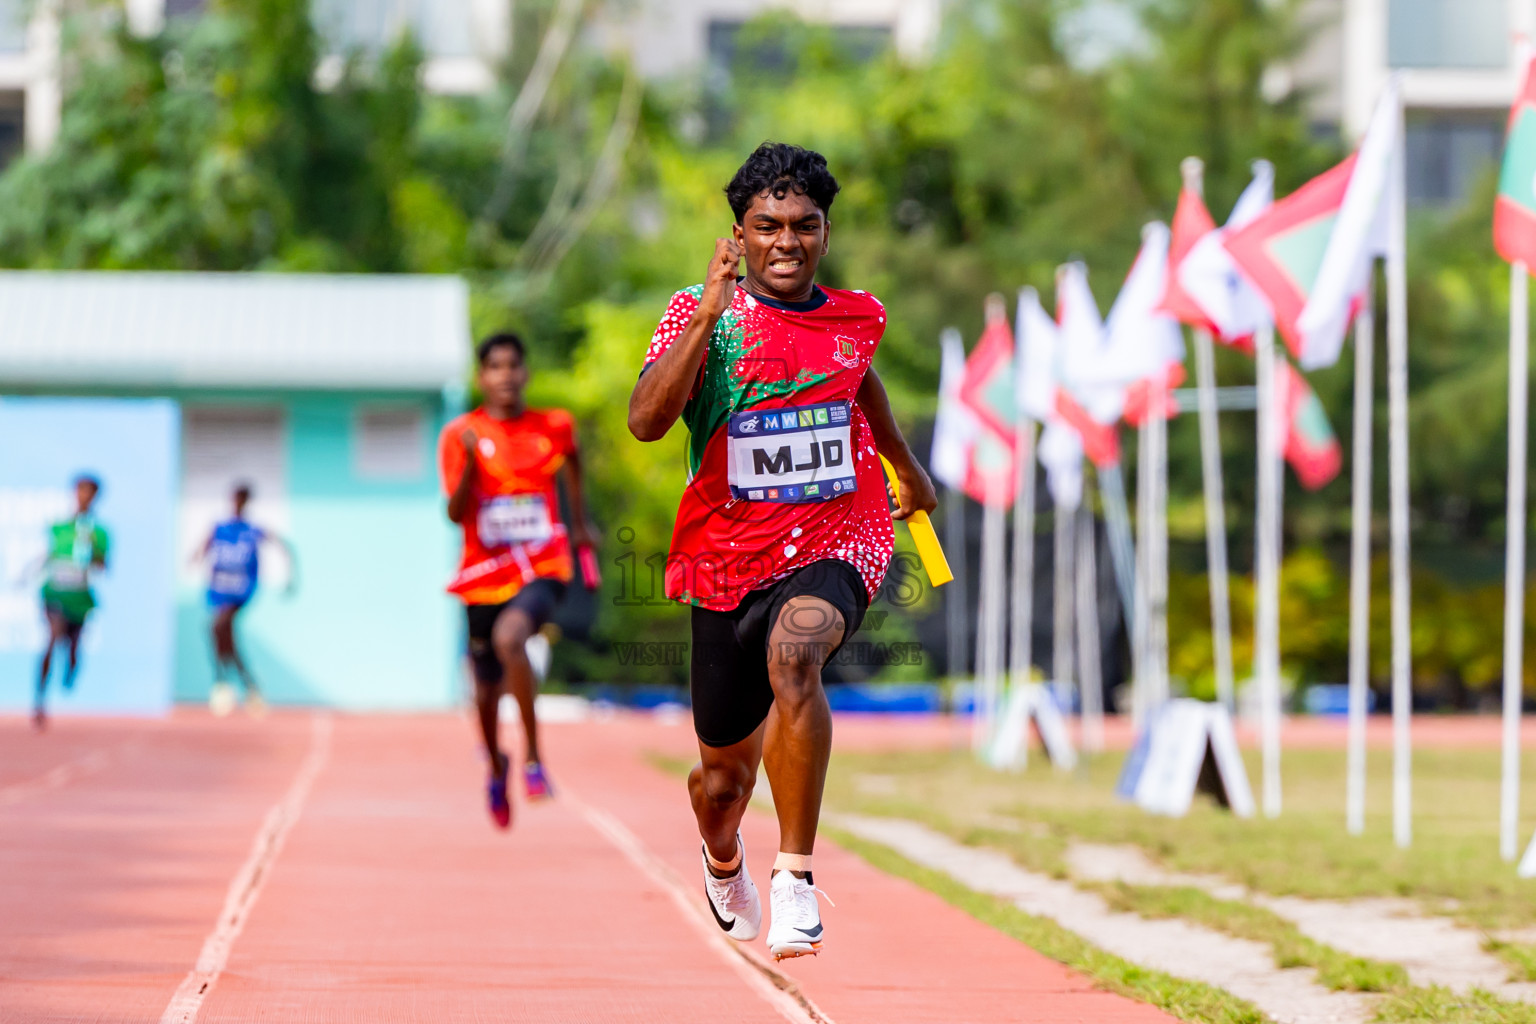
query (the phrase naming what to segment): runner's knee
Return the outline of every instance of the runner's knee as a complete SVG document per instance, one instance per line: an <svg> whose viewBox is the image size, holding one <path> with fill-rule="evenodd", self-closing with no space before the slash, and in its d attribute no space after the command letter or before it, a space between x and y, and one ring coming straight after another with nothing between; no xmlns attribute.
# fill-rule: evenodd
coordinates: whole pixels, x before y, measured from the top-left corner
<svg viewBox="0 0 1536 1024"><path fill-rule="evenodd" d="M703 789L706 799L712 804L721 809L732 807L750 797L756 782L756 773L743 764L726 764L722 765L705 765L702 775Z"/></svg>
<svg viewBox="0 0 1536 1024"><path fill-rule="evenodd" d="M505 612L498 618L492 631L492 645L498 658L504 663L524 654L524 645L534 632L532 620L520 610L512 609Z"/></svg>

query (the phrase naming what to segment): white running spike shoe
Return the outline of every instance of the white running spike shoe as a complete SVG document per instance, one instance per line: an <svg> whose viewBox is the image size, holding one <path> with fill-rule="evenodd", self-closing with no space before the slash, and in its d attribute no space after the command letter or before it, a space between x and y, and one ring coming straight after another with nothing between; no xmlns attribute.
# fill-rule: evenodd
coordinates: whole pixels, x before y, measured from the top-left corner
<svg viewBox="0 0 1536 1024"><path fill-rule="evenodd" d="M209 707L213 715L217 717L226 717L234 711L238 704L238 697L232 684L225 682L215 682L212 686L209 696Z"/></svg>
<svg viewBox="0 0 1536 1024"><path fill-rule="evenodd" d="M717 878L710 870L707 852L703 856L706 895L715 921L728 936L739 941L749 941L757 937L760 931L762 912L759 894L747 868L743 843L738 833L737 841L741 862L737 873L728 878Z"/></svg>
<svg viewBox="0 0 1536 1024"><path fill-rule="evenodd" d="M823 945L823 926L820 918L816 887L809 872L805 879L798 878L789 871L781 871L772 876L770 891L771 920L767 941L770 951L776 960L818 954Z"/></svg>

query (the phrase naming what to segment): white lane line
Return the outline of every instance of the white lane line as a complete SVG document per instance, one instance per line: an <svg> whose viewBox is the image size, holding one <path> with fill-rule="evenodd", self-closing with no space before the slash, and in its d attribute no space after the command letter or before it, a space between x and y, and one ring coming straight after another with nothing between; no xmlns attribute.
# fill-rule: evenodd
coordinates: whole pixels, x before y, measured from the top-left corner
<svg viewBox="0 0 1536 1024"><path fill-rule="evenodd" d="M191 1024L196 1020L204 1001L227 963L235 941L244 927L288 835L300 816L314 781L324 767L329 756L332 725L329 715L317 714L312 718L309 751L287 792L269 812L257 834L249 856L231 882L225 904L212 931L207 938L194 967L175 992L161 1018L161 1024Z"/></svg>
<svg viewBox="0 0 1536 1024"><path fill-rule="evenodd" d="M41 776L0 788L0 807L10 806L33 796L60 788L77 779L92 775L108 765L116 757L138 742L135 738L110 749L94 751L57 766Z"/></svg>
<svg viewBox="0 0 1536 1024"><path fill-rule="evenodd" d="M561 789L560 800L574 807L593 828L602 835L642 872L660 881L682 915L713 951L728 963L750 988L791 1024L834 1024L831 1018L803 993L795 981L766 962L752 955L742 944L728 938L703 913L703 886L696 892L690 891L675 872L613 815L575 798L567 785Z"/></svg>

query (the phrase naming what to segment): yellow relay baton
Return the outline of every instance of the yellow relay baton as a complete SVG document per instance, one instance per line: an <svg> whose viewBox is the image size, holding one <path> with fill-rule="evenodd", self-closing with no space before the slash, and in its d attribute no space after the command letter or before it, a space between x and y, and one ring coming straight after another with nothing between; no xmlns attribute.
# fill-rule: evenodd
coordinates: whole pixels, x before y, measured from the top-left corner
<svg viewBox="0 0 1536 1024"><path fill-rule="evenodd" d="M920 558L932 586L937 587L952 581L954 577L927 513L918 509L906 521ZM900 496L895 467L881 454L881 460L893 494Z"/></svg>

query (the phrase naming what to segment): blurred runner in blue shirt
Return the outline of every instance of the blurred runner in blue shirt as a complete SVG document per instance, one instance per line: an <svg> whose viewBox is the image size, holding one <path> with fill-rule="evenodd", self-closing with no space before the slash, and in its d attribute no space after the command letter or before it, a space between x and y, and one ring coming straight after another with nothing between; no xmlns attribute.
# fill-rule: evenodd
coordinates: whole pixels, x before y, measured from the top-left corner
<svg viewBox="0 0 1536 1024"><path fill-rule="evenodd" d="M236 485L232 495L233 517L216 525L197 556L197 560L207 562L210 567L207 601L213 615L211 627L214 651L214 682L209 699L210 709L218 716L226 716L235 708L237 697L229 675L236 674L244 687L247 707L253 714L261 714L266 707L254 680L239 652L234 633L234 619L253 597L258 583L261 544L269 541L279 544L288 559L290 580L286 593L292 594L297 588L297 561L292 545L276 534L256 526L245 519L245 510L253 492L249 484Z"/></svg>

